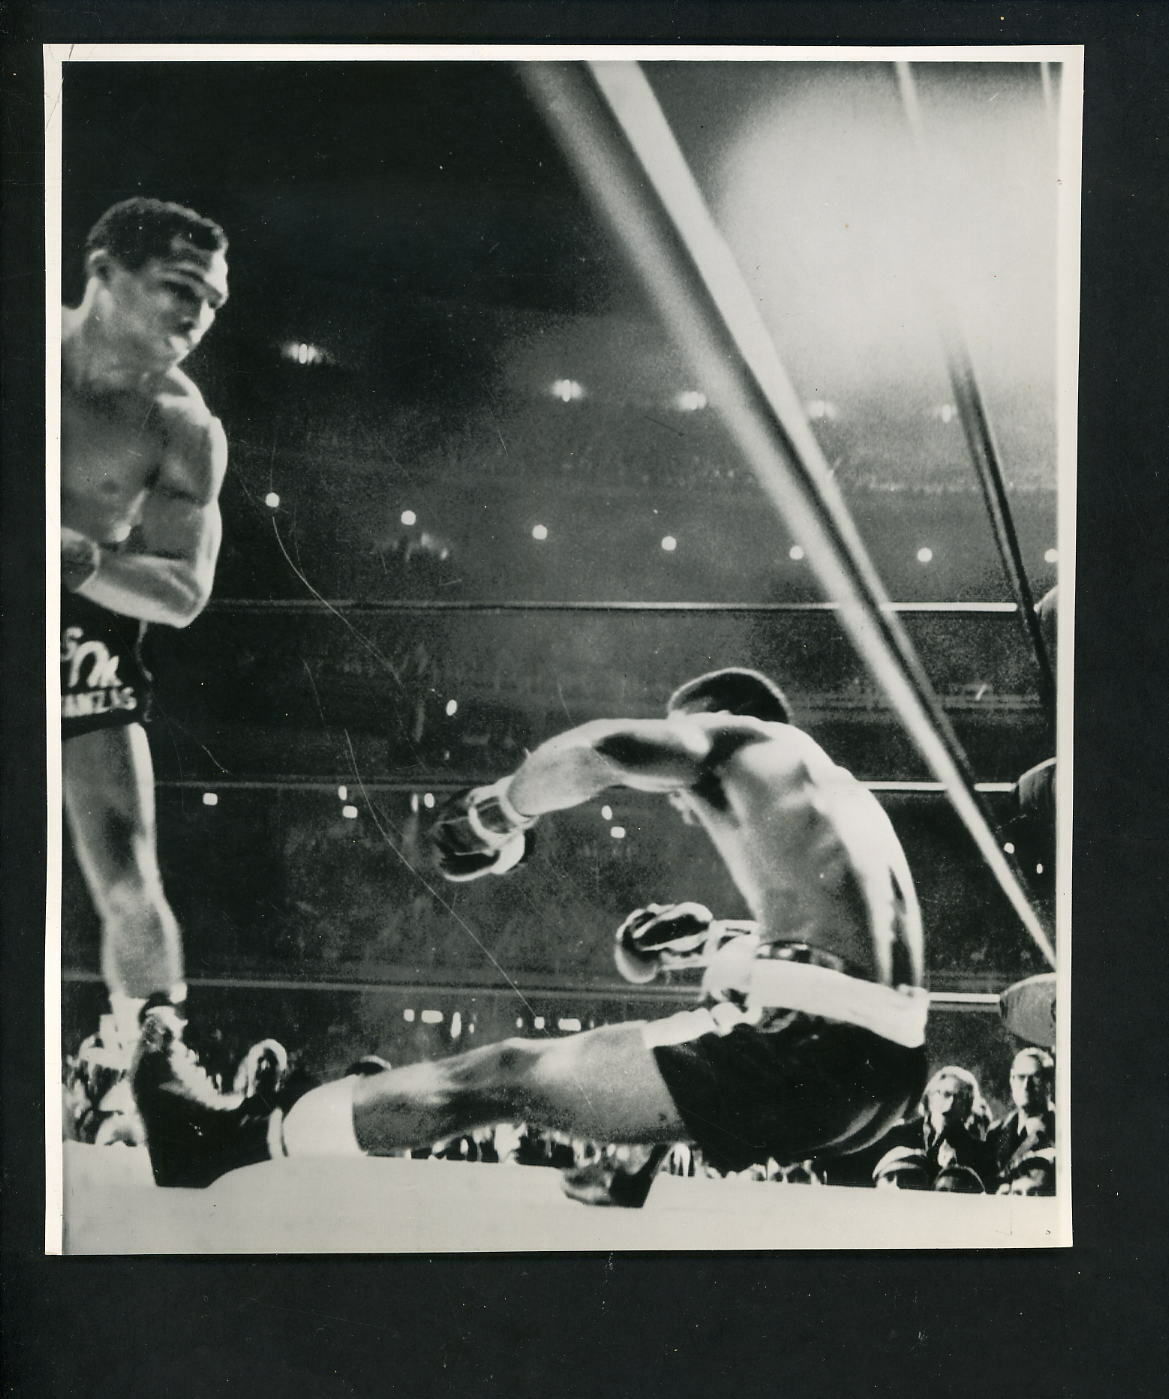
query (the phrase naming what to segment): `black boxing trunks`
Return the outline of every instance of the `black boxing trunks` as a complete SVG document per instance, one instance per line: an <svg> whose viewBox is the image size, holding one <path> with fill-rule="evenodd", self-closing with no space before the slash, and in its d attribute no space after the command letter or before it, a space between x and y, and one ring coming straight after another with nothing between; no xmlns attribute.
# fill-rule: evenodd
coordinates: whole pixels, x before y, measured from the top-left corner
<svg viewBox="0 0 1169 1399"><path fill-rule="evenodd" d="M766 952L753 977L767 1006L721 1002L646 1024L643 1034L689 1134L711 1165L721 1171L736 1171L771 1158L784 1165L819 1156L847 1155L873 1143L917 1104L928 1076L923 1034L928 995L919 989L880 986L829 965L792 965L770 960ZM771 956L783 958L783 950L772 947Z"/></svg>
<svg viewBox="0 0 1169 1399"><path fill-rule="evenodd" d="M102 728L123 726L148 720L152 680L141 658L141 643L146 625L138 619L111 612L79 595L64 591L61 595L61 630L60 675L62 703L62 738L66 739Z"/></svg>

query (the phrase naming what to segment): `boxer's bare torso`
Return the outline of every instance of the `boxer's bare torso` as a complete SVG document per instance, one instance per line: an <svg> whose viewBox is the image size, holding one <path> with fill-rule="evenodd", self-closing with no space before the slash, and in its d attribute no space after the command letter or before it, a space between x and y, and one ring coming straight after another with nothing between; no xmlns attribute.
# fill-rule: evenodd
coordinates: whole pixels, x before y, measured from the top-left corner
<svg viewBox="0 0 1169 1399"><path fill-rule="evenodd" d="M704 715L671 720L700 727L710 745L697 780L686 789L683 800L708 834L761 927L764 941L803 941L841 957L855 970L878 981L921 984L922 942L920 915L905 854L886 813L871 793L798 728L736 716Z"/></svg>

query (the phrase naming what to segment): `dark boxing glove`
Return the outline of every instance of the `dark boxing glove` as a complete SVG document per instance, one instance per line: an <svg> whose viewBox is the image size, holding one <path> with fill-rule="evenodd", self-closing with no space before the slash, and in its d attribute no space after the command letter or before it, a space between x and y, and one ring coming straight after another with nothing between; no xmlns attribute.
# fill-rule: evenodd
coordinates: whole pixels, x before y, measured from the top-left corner
<svg viewBox="0 0 1169 1399"><path fill-rule="evenodd" d="M490 874L500 875L506 873L528 858L534 847L534 834L530 829L535 820L519 813L508 799L506 789L510 779L505 778L489 786L471 789L454 795L443 804L429 834L438 869L445 878L453 882L465 882Z"/></svg>
<svg viewBox="0 0 1169 1399"><path fill-rule="evenodd" d="M642 984L653 980L661 966L662 955L668 952L674 958L699 957L703 954L714 923L714 916L708 908L694 901L668 905L652 904L634 911L619 927L616 935L615 958L618 969L625 980Z"/></svg>

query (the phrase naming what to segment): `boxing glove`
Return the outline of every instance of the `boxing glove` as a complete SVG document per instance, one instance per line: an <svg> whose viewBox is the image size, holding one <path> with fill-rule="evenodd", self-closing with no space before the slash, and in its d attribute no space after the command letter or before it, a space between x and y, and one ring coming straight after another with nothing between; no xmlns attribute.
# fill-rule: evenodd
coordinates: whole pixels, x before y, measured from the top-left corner
<svg viewBox="0 0 1169 1399"><path fill-rule="evenodd" d="M506 791L509 779L505 778L489 786L471 789L455 794L444 803L428 834L437 866L443 877L453 882L465 882L491 874L500 875L508 872L529 857L534 847L534 835L530 829L535 820L519 813L508 799Z"/></svg>

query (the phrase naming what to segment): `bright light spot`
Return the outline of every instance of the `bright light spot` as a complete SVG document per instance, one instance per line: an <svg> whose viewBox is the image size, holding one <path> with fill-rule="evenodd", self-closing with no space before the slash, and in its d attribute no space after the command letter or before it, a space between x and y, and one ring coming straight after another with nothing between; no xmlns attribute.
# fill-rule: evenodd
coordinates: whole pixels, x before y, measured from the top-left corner
<svg viewBox="0 0 1169 1399"><path fill-rule="evenodd" d="M460 1012L456 1010L452 1015L450 1023L449 1031L451 1039L456 1039L462 1034L462 1021Z"/></svg>
<svg viewBox="0 0 1169 1399"><path fill-rule="evenodd" d="M436 801L434 794L430 793L426 793L423 797L423 805L428 809L432 809L435 807Z"/></svg>
<svg viewBox="0 0 1169 1399"><path fill-rule="evenodd" d="M947 425L954 421L958 417L956 406L950 403L936 405L931 411L931 416L942 423Z"/></svg>
<svg viewBox="0 0 1169 1399"><path fill-rule="evenodd" d="M532 529L531 534L533 538L539 541L547 540L548 535L547 527L542 524L537 524Z"/></svg>
<svg viewBox="0 0 1169 1399"><path fill-rule="evenodd" d="M403 1019L409 1023L413 1023L415 1019L415 1011L411 1008L406 1008L403 1013Z"/></svg>
<svg viewBox="0 0 1169 1399"><path fill-rule="evenodd" d="M584 388L579 382L569 379L558 379L551 385L551 392L556 398L565 403L579 400L584 397Z"/></svg>
<svg viewBox="0 0 1169 1399"><path fill-rule="evenodd" d="M579 1032L582 1027L581 1022L578 1018L570 1017L560 1018L557 1023L557 1028L562 1031L571 1032Z"/></svg>
<svg viewBox="0 0 1169 1399"><path fill-rule="evenodd" d="M626 831L624 827L617 825L610 827L610 834L613 839L624 839L626 835Z"/></svg>
<svg viewBox="0 0 1169 1399"><path fill-rule="evenodd" d="M352 805L344 805L341 811L342 816L347 819L356 819L359 813L357 807Z"/></svg>
<svg viewBox="0 0 1169 1399"><path fill-rule="evenodd" d="M661 548L667 552L673 552L677 547L677 541L675 537L668 535L661 540Z"/></svg>
<svg viewBox="0 0 1169 1399"><path fill-rule="evenodd" d="M421 1016L422 1023L427 1024L441 1024L443 1020L443 1013L439 1010L428 1009L422 1011Z"/></svg>
<svg viewBox="0 0 1169 1399"><path fill-rule="evenodd" d="M916 558L919 563L927 564L933 560L933 551L927 547L923 547L917 551Z"/></svg>
<svg viewBox="0 0 1169 1399"><path fill-rule="evenodd" d="M212 807L218 805L218 795L213 792L203 792L202 801L205 806Z"/></svg>
<svg viewBox="0 0 1169 1399"><path fill-rule="evenodd" d="M417 812L419 809L419 797L417 793L412 793L410 799L410 808L412 812Z"/></svg>
<svg viewBox="0 0 1169 1399"><path fill-rule="evenodd" d="M698 411L707 407L708 400L705 394L696 390L687 390L678 394L675 401L678 408L683 411Z"/></svg>
<svg viewBox="0 0 1169 1399"><path fill-rule="evenodd" d="M1016 849L1015 845L1011 842L1006 842L1003 847L1005 853L1014 855Z"/></svg>
<svg viewBox="0 0 1169 1399"><path fill-rule="evenodd" d="M1042 863L1037 863L1035 869L1035 873L1038 875L1042 875L1044 872L1044 867Z"/></svg>
<svg viewBox="0 0 1169 1399"><path fill-rule="evenodd" d="M603 820L608 821L612 820L613 815L613 811L610 805L606 804L601 807L601 813Z"/></svg>
<svg viewBox="0 0 1169 1399"><path fill-rule="evenodd" d="M343 802L348 800L348 791L347 786L342 785L337 788L337 796Z"/></svg>
<svg viewBox="0 0 1169 1399"><path fill-rule="evenodd" d="M789 550L788 555L791 560L798 562L803 560L805 556L805 550L798 544L792 546Z"/></svg>
<svg viewBox="0 0 1169 1399"><path fill-rule="evenodd" d="M839 417L839 411L836 405L828 401L822 400L812 400L805 405L805 410L809 419L813 421L823 420L834 421Z"/></svg>
<svg viewBox="0 0 1169 1399"><path fill-rule="evenodd" d="M445 708L445 712L448 717L452 717L458 712L458 701L454 699L451 699L447 701Z"/></svg>
<svg viewBox="0 0 1169 1399"><path fill-rule="evenodd" d="M403 525L410 526L414 525L417 521L416 513L413 510L407 509L402 511L400 516L400 520Z"/></svg>
<svg viewBox="0 0 1169 1399"><path fill-rule="evenodd" d="M1058 551L1054 548L1049 548L1044 555L1045 562L1049 564L1055 564L1058 560Z"/></svg>
<svg viewBox="0 0 1169 1399"><path fill-rule="evenodd" d="M517 1017L515 1022L515 1026L517 1030L523 1030L524 1024L522 1017Z"/></svg>
<svg viewBox="0 0 1169 1399"><path fill-rule="evenodd" d="M545 1018L542 1016L535 1016L533 1023L534 1029L541 1030L545 1028Z"/></svg>
<svg viewBox="0 0 1169 1399"><path fill-rule="evenodd" d="M268 493L265 497L265 503L270 509L275 509L280 506L281 500L279 494L274 491Z"/></svg>

